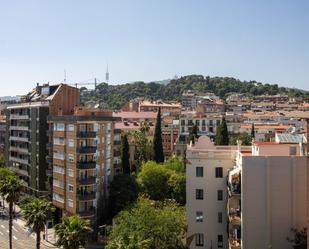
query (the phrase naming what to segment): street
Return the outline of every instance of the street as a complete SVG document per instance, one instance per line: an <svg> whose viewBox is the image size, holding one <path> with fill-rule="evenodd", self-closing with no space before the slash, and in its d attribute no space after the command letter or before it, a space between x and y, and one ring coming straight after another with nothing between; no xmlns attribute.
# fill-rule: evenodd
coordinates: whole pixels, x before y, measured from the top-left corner
<svg viewBox="0 0 309 249"><path fill-rule="evenodd" d="M30 234L27 229L23 227L17 219L14 219L13 224L12 232L13 244L13 248L16 249L35 249L35 247L36 237L34 233ZM8 217L6 216L1 218L0 219L0 249L8 249L9 247L9 229L8 231L9 224ZM45 244L41 243L41 249L46 249L57 248L50 245L51 246L46 246L47 242L43 243Z"/></svg>

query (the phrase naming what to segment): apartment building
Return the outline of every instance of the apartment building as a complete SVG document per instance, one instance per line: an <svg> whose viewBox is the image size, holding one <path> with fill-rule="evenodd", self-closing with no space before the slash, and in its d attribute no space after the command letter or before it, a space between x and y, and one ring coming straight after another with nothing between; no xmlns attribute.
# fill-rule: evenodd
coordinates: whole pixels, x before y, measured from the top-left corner
<svg viewBox="0 0 309 249"><path fill-rule="evenodd" d="M81 107L75 107L73 115L49 116L48 120L52 133L49 140L52 141L52 148L49 153L52 159L53 170L52 197L53 203L59 210L60 216L76 214L89 219L94 223L102 213L100 209L102 202L108 195L108 187L115 173L115 169L120 162L119 155L114 155L114 151L115 147L120 146L120 136L119 132L114 133L114 125L118 118L112 116L112 112L106 110Z"/></svg>
<svg viewBox="0 0 309 249"><path fill-rule="evenodd" d="M187 207L188 235L192 240L190 248L214 248L247 249L257 248L262 249L287 249L292 247L285 238L292 235L290 229L296 228L301 230L307 223L306 213L307 159L305 155L306 149L301 135L296 137L292 134L277 135L275 142L254 142L252 147L236 146L214 146L209 138L201 137L194 146L187 148Z"/></svg>
<svg viewBox="0 0 309 249"><path fill-rule="evenodd" d="M7 166L14 170L22 181L23 187L23 191L29 194L37 196L47 196L49 193L48 177L51 177L51 168L46 160L48 155L46 145L48 141L47 133L48 129L47 119L47 115L71 114L75 106L79 105L80 97L78 89L64 84L52 85L47 84L41 85L38 84L31 92L21 98L19 103L8 105L6 111L6 144L8 145L5 153Z"/></svg>

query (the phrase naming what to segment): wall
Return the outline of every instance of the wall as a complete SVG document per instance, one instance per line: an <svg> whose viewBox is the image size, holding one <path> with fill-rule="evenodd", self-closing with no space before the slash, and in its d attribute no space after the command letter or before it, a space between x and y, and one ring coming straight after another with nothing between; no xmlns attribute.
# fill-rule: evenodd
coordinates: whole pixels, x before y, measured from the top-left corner
<svg viewBox="0 0 309 249"><path fill-rule="evenodd" d="M306 157L278 157L253 157L243 157L242 180L242 239L244 249L292 249L291 245L286 240L287 236L291 236L290 228L302 229L306 224Z"/></svg>

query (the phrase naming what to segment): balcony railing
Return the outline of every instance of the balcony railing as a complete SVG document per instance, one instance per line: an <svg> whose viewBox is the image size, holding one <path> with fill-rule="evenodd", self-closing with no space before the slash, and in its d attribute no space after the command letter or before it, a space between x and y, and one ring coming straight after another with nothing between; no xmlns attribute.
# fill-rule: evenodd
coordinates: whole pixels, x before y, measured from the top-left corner
<svg viewBox="0 0 309 249"><path fill-rule="evenodd" d="M86 192L78 192L79 201L80 200L92 200L96 198L96 193L93 191L90 191Z"/></svg>
<svg viewBox="0 0 309 249"><path fill-rule="evenodd" d="M18 147L14 146L10 146L10 150L9 148L10 151L15 151L16 152L28 154L29 153L29 149L27 148Z"/></svg>
<svg viewBox="0 0 309 249"><path fill-rule="evenodd" d="M95 153L97 149L97 147L95 146L81 146L83 147L78 147L77 152L82 154L85 153L83 154L91 153Z"/></svg>
<svg viewBox="0 0 309 249"><path fill-rule="evenodd" d="M79 211L79 215L83 217L91 216L95 215L95 209L94 207L90 207L89 209L81 211Z"/></svg>
<svg viewBox="0 0 309 249"><path fill-rule="evenodd" d="M240 211L232 210L232 208L229 212L229 221L232 225L236 226L240 226L241 224L241 218Z"/></svg>
<svg viewBox="0 0 309 249"><path fill-rule="evenodd" d="M23 115L15 114L11 114L10 117L11 120L25 120L29 119L29 115Z"/></svg>
<svg viewBox="0 0 309 249"><path fill-rule="evenodd" d="M115 142L114 140L114 145L121 145L121 141L120 140L116 140Z"/></svg>
<svg viewBox="0 0 309 249"><path fill-rule="evenodd" d="M96 168L96 162L94 161L78 161L77 163L77 167L80 169L92 169Z"/></svg>
<svg viewBox="0 0 309 249"><path fill-rule="evenodd" d="M13 130L24 131L28 131L29 129L29 127L27 126L10 126L10 128L8 129Z"/></svg>
<svg viewBox="0 0 309 249"><path fill-rule="evenodd" d="M9 159L11 161L18 162L19 163L28 165L29 163L28 159L23 159L16 157L10 156Z"/></svg>
<svg viewBox="0 0 309 249"><path fill-rule="evenodd" d="M229 249L241 249L241 241L240 239L236 239L230 238L229 241Z"/></svg>
<svg viewBox="0 0 309 249"><path fill-rule="evenodd" d="M80 138L95 138L96 136L96 132L92 131L81 131L77 133L77 137Z"/></svg>
<svg viewBox="0 0 309 249"><path fill-rule="evenodd" d="M87 176L89 177L78 178L79 184L82 185L91 185L96 183L96 177L94 176Z"/></svg>
<svg viewBox="0 0 309 249"><path fill-rule="evenodd" d="M29 140L29 138L27 137L22 137L14 136L10 136L9 140L12 141L13 141L28 142Z"/></svg>
<svg viewBox="0 0 309 249"><path fill-rule="evenodd" d="M228 186L229 194L232 195L240 195L241 193L241 184L238 182L234 183L229 183Z"/></svg>

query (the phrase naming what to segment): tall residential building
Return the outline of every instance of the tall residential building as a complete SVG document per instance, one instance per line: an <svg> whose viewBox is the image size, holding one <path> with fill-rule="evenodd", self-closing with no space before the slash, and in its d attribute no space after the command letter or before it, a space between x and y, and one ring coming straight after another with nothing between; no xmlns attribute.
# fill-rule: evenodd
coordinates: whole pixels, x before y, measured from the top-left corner
<svg viewBox="0 0 309 249"><path fill-rule="evenodd" d="M51 168L46 160L47 152L46 145L48 141L47 132L48 128L47 119L48 115L71 114L75 106L79 105L80 97L78 89L64 84L52 85L46 84L41 86L39 85L31 92L21 98L21 102L16 104L8 105L6 111L6 143L7 145L5 154L7 166L16 171L19 177L22 181L23 186L26 193L37 196L48 195L48 176L51 176Z"/></svg>
<svg viewBox="0 0 309 249"><path fill-rule="evenodd" d="M278 135L275 142L254 142L252 147L230 146L214 146L209 138L201 137L195 145L187 149L187 205L188 237L192 236L194 238L189 248L214 248L247 249L257 248L264 249L288 249L292 247L285 238L292 236L290 228L296 228L300 230L306 226L306 191L307 159L305 155L306 148L302 142L301 136L296 136L292 134Z"/></svg>
<svg viewBox="0 0 309 249"><path fill-rule="evenodd" d="M76 107L73 115L53 116L49 116L48 120L52 131L52 136L50 137L51 145L50 154L52 159L53 171L52 193L53 199L53 203L59 210L60 216L65 215L79 214L81 216L96 221L102 213L103 199L107 197L108 193L108 187L115 173L115 168L119 163L119 155L114 154L115 147L120 146L120 133L114 133L114 124L119 118L113 117L111 111L99 109L80 107Z"/></svg>

